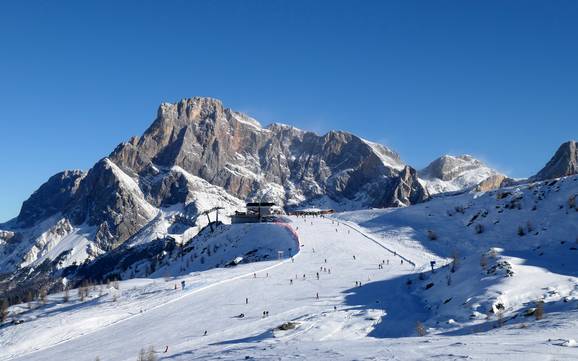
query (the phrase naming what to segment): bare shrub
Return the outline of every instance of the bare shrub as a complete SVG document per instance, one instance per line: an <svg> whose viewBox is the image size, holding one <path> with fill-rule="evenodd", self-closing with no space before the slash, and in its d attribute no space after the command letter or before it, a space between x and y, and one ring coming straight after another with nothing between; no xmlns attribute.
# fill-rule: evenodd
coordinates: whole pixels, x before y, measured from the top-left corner
<svg viewBox="0 0 578 361"><path fill-rule="evenodd" d="M475 226L475 232L478 234L480 234L484 232L484 228L483 224L479 223L478 222Z"/></svg>
<svg viewBox="0 0 578 361"><path fill-rule="evenodd" d="M459 253L455 250L454 250L451 257L452 258L451 267L450 271L453 273L456 272L459 266Z"/></svg>
<svg viewBox="0 0 578 361"><path fill-rule="evenodd" d="M151 346L148 350L144 351L146 350L142 347L137 357L137 361L157 361L156 351L155 353L154 347Z"/></svg>
<svg viewBox="0 0 578 361"><path fill-rule="evenodd" d="M8 301L4 299L0 304L0 322L4 322L7 318L9 314L8 308L9 306Z"/></svg>
<svg viewBox="0 0 578 361"><path fill-rule="evenodd" d="M536 303L536 308L534 312L535 319L537 320L541 320L544 316L544 302L541 300Z"/></svg>
<svg viewBox="0 0 578 361"><path fill-rule="evenodd" d="M437 240L438 238L437 234L432 230L428 230L427 233L428 239L434 241L432 240Z"/></svg>
<svg viewBox="0 0 578 361"><path fill-rule="evenodd" d="M418 336L422 337L426 335L427 333L426 329L423 323L419 321L416 324L416 331L418 335Z"/></svg>
<svg viewBox="0 0 578 361"><path fill-rule="evenodd" d="M496 322L497 327L501 327L503 326L505 322L503 312L504 311L500 310L496 313L497 323Z"/></svg>
<svg viewBox="0 0 578 361"><path fill-rule="evenodd" d="M568 208L573 209L571 208L576 208L576 195L571 195L568 200Z"/></svg>
<svg viewBox="0 0 578 361"><path fill-rule="evenodd" d="M523 227L522 226L518 226L517 230L517 234L520 236L524 236L525 235L525 231Z"/></svg>
<svg viewBox="0 0 578 361"><path fill-rule="evenodd" d="M488 259L486 255L484 254L483 253L480 259L480 264L481 268L485 270L488 265Z"/></svg>

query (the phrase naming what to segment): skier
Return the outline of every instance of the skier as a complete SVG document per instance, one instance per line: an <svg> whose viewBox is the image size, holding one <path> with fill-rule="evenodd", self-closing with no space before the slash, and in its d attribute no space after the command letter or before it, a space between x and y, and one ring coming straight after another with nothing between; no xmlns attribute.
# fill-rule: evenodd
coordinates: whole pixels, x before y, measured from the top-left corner
<svg viewBox="0 0 578 361"><path fill-rule="evenodd" d="M293 280L291 278L290 280L290 285L294 284L293 283Z"/></svg>
<svg viewBox="0 0 578 361"><path fill-rule="evenodd" d="M353 260L356 260L356 256L354 254L353 256Z"/></svg>
<svg viewBox="0 0 578 361"><path fill-rule="evenodd" d="M324 259L324 263L327 263L327 259Z"/></svg>
<svg viewBox="0 0 578 361"><path fill-rule="evenodd" d="M400 260L401 263L399 263L403 265L403 260Z"/></svg>
<svg viewBox="0 0 578 361"><path fill-rule="evenodd" d="M203 336L207 336L208 331L206 330L205 329Z"/></svg>
<svg viewBox="0 0 578 361"><path fill-rule="evenodd" d="M319 299L319 295L320 294L316 293L316 299Z"/></svg>
<svg viewBox="0 0 578 361"><path fill-rule="evenodd" d="M168 351L168 345L166 345L166 347L163 353L167 353Z"/></svg>
<svg viewBox="0 0 578 361"><path fill-rule="evenodd" d="M319 279L319 273L317 271L316 275L318 281Z"/></svg>
<svg viewBox="0 0 578 361"><path fill-rule="evenodd" d="M182 280L181 283L181 287L183 291L185 288L185 280Z"/></svg>
<svg viewBox="0 0 578 361"><path fill-rule="evenodd" d="M254 278L256 278L256 273L253 273Z"/></svg>
<svg viewBox="0 0 578 361"><path fill-rule="evenodd" d="M246 300L246 304L248 304L248 298L246 298L245 302Z"/></svg>
<svg viewBox="0 0 578 361"><path fill-rule="evenodd" d="M294 263L294 258L292 256L291 259L292 263Z"/></svg>

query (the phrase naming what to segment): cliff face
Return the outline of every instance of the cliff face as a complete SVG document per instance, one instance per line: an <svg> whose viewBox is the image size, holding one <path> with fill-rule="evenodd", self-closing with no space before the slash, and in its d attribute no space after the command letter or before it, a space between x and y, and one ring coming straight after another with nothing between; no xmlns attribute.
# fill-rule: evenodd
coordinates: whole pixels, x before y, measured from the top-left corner
<svg viewBox="0 0 578 361"><path fill-rule="evenodd" d="M562 144L551 159L543 169L542 169L534 176L530 179L538 181L578 174L578 143L575 141L569 141Z"/></svg>
<svg viewBox="0 0 578 361"><path fill-rule="evenodd" d="M367 198L362 205L378 207L408 205L409 196L402 192L398 198L369 199L363 192L388 185L390 181L401 176L404 165L397 154L383 146L368 142L350 133L333 131L321 136L285 125L275 124L264 128L256 121L244 115L223 107L220 101L208 98L192 98L173 104L161 104L157 118L143 136L122 144L110 155L110 159L129 174L139 177L150 177L156 168L178 166L188 172L224 189L229 193L241 199L249 199L263 196L263 190L271 190L266 196L270 199L285 205L294 205L324 196L339 202ZM425 191L418 197L420 185L414 184L415 191L413 199L420 201L426 199ZM150 197L157 198L157 194L149 193ZM416 178L405 180L415 182Z"/></svg>

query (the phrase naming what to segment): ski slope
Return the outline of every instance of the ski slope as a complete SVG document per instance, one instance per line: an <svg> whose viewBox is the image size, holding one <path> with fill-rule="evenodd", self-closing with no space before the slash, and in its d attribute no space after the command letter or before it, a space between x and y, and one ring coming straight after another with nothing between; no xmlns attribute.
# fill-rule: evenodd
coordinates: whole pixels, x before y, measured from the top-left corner
<svg viewBox="0 0 578 361"><path fill-rule="evenodd" d="M231 268L218 268L174 278L137 279L120 282L119 289L107 287L100 296L96 290L82 303L73 292L72 302L60 304L61 295L50 296L46 305L31 311L23 311L25 322L19 325L0 328L0 360L101 360L134 360L142 348L154 347L160 360L230 360L251 359L260 360L283 359L380 360L467 359L490 360L572 360L578 357L577 348L567 347L578 331L577 311L551 315L540 323L526 327L503 327L481 333L458 334L450 336L434 332L423 338L416 337L416 322L431 319L432 314L419 293L408 291L405 281L433 260L445 261L422 248L409 246L392 233L382 234L362 227L350 219L356 218L348 214L347 221L315 217L289 217L290 223L299 236L301 250L293 258L246 264ZM296 322L296 328L285 331L276 329L288 321ZM182 279L186 282L185 290L179 289ZM263 311L269 311L269 317L263 317ZM534 272L529 277L541 277Z"/></svg>

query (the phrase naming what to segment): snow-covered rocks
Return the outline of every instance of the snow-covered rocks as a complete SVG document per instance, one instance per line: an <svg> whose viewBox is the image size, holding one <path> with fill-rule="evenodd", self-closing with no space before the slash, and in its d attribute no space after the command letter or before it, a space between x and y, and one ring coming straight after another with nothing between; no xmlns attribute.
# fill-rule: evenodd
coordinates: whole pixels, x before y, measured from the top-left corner
<svg viewBox="0 0 578 361"><path fill-rule="evenodd" d="M501 184L504 178L498 171L490 168L480 161L469 155L453 156L449 155L445 155L430 163L427 167L419 171L419 176L425 184L428 191L433 194L448 192L453 192L472 188L481 184L484 189L488 189L490 184Z"/></svg>

